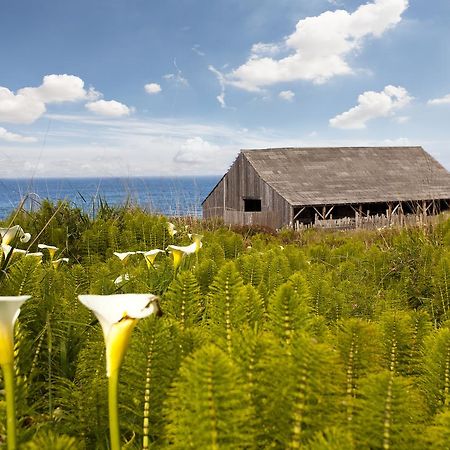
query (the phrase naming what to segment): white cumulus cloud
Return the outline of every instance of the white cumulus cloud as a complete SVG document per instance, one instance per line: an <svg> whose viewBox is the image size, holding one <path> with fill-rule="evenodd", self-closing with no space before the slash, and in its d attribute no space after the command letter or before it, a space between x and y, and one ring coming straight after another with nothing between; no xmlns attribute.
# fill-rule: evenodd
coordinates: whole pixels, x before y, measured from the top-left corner
<svg viewBox="0 0 450 450"><path fill-rule="evenodd" d="M15 94L6 87L0 87L0 122L15 123L31 123L38 119L46 110L45 104L41 101L29 96L19 93Z"/></svg>
<svg viewBox="0 0 450 450"><path fill-rule="evenodd" d="M126 105L114 100L107 101L105 100L97 100L99 101L91 102L87 103L85 106L88 110L96 114L109 117L120 117L129 115L131 113L131 109Z"/></svg>
<svg viewBox="0 0 450 450"><path fill-rule="evenodd" d="M413 99L404 87L387 85L382 92L367 91L358 96L358 105L345 112L334 117L329 122L332 127L346 129L361 129L366 128L366 122L379 117L385 117L390 115L407 105Z"/></svg>
<svg viewBox="0 0 450 450"><path fill-rule="evenodd" d="M228 83L240 88L250 91L258 91L265 87L281 82L286 82L298 80L307 80L317 83L323 83L335 76L351 74L353 71L346 58L361 49L365 39L369 37L379 37L387 30L398 24L401 20L402 13L408 8L408 0L374 0L373 2L362 5L351 14L345 10L326 11L318 16L308 17L299 21L294 32L285 38L283 44L254 44L251 56L244 64L227 74L226 78ZM275 58L272 54L282 49L286 52L286 56Z"/></svg>
<svg viewBox="0 0 450 450"><path fill-rule="evenodd" d="M53 74L44 76L42 84L38 87L26 87L18 91L18 94L36 98L44 103L56 103L76 101L86 99L87 93L84 87L84 81L77 76L64 74L60 75Z"/></svg>
<svg viewBox="0 0 450 450"><path fill-rule="evenodd" d="M37 141L37 139L33 137L29 137L23 136L22 135L11 132L2 127L0 127L0 140L3 140L7 142L22 143L32 143Z"/></svg>
<svg viewBox="0 0 450 450"><path fill-rule="evenodd" d="M144 86L145 91L149 94L152 95L152 94L156 94L162 91L161 86L157 83L149 83Z"/></svg>
<svg viewBox="0 0 450 450"><path fill-rule="evenodd" d="M430 105L435 105L450 104L450 94L448 94L440 98L438 98L432 99L427 102Z"/></svg>
<svg viewBox="0 0 450 450"><path fill-rule="evenodd" d="M194 164L203 164L216 158L218 154L219 148L218 146L207 141L199 137L194 137L186 140L181 146L180 150L175 154L174 161L179 163Z"/></svg>
<svg viewBox="0 0 450 450"><path fill-rule="evenodd" d="M285 91L281 91L278 95L280 99L290 102L292 102L295 96L295 94L293 91L289 90L283 90Z"/></svg>
<svg viewBox="0 0 450 450"><path fill-rule="evenodd" d="M41 85L37 87L25 87L19 90L15 93L4 87L0 87L0 122L13 123L23 123L28 124L34 122L46 112L46 105L52 103L73 102L83 100L92 100L98 98L101 94L91 87L87 92L84 87L84 81L77 76L64 74L52 74L44 76Z"/></svg>

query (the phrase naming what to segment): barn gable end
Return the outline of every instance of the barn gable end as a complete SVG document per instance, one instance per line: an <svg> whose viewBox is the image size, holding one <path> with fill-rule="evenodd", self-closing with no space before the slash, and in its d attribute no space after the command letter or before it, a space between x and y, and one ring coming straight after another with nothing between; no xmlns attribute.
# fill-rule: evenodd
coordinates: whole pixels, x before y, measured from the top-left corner
<svg viewBox="0 0 450 450"><path fill-rule="evenodd" d="M291 205L269 185L265 182L249 162L245 154L241 152L227 172L208 196L203 203L203 218L220 217L227 223L247 225L258 224L264 225L274 228L278 228L289 222L292 211ZM258 212L258 201L260 203Z"/></svg>

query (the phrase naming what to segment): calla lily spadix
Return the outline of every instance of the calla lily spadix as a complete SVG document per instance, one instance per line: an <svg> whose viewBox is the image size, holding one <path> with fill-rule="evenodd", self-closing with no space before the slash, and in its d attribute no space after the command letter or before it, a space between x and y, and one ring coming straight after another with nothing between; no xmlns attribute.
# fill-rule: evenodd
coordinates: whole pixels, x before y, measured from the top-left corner
<svg viewBox="0 0 450 450"><path fill-rule="evenodd" d="M14 225L16 226L5 228L0 228L1 242L3 244L10 245L8 244L14 243L15 239L19 239L21 243L25 243L29 241L31 237L31 233L25 233L23 229L18 225Z"/></svg>
<svg viewBox="0 0 450 450"><path fill-rule="evenodd" d="M29 296L12 296L8 297L0 296L0 363L3 373L3 382L6 395L7 437L7 446L8 450L14 450L17 448L16 437L16 418L15 405L14 382L14 343L13 339L14 331L14 325L20 313L20 308L23 303L31 297Z"/></svg>
<svg viewBox="0 0 450 450"><path fill-rule="evenodd" d="M48 250L49 254L51 260L53 260L55 254L58 249L58 247L50 245L42 244L38 244L38 248L44 250Z"/></svg>
<svg viewBox="0 0 450 450"><path fill-rule="evenodd" d="M110 428L111 450L120 450L120 434L118 414L118 399L117 394L119 370L131 336L131 332L139 319L155 314L160 312L156 296L151 294L118 294L114 295L80 295L78 300L88 308L91 309L99 321L103 331L106 348L106 360L108 383L109 420Z"/></svg>
<svg viewBox="0 0 450 450"><path fill-rule="evenodd" d="M114 252L113 254L118 257L121 261L125 261L129 256L136 254L136 252Z"/></svg>

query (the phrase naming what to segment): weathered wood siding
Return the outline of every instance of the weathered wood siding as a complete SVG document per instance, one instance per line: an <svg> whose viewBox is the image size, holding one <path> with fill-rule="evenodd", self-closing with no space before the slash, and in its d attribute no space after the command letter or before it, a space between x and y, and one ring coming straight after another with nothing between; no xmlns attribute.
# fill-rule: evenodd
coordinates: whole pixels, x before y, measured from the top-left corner
<svg viewBox="0 0 450 450"><path fill-rule="evenodd" d="M245 157L241 152L227 173L203 203L203 217L208 218L216 216L223 217L225 221L233 216L233 218L240 216L229 214L224 216L224 206L227 211L244 211L244 198L261 199L261 213L258 218L258 213L252 213L253 223L278 228L289 224L292 219L292 208L287 201L283 198L266 183L261 178ZM234 218L233 223L237 223Z"/></svg>

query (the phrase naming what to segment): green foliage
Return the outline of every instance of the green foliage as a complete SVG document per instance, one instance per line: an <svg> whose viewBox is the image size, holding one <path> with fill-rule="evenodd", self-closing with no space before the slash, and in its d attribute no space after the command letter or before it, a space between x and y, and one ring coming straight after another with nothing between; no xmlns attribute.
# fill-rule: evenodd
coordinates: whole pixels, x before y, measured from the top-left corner
<svg viewBox="0 0 450 450"><path fill-rule="evenodd" d="M253 435L253 422L254 412L246 392L247 388L244 380L239 375L239 371L227 355L213 345L206 345L182 363L178 380L173 384L168 403L168 437L172 448L179 449L230 449L228 450L254 448Z"/></svg>
<svg viewBox="0 0 450 450"><path fill-rule="evenodd" d="M22 307L15 331L15 364L20 448L107 449L109 444L104 339L96 319L77 299L78 294L148 292L159 296L163 317L143 318L135 328L120 374L119 405L122 444L129 449L191 448L196 449L304 448L308 450L337 449L447 449L450 432L450 286L450 220L430 228L336 233L319 231L266 233L261 229L244 227L231 230L220 224L174 219L178 234L169 237L166 218L145 213L131 204L115 209L101 200L92 205L93 217L63 202L55 205L45 201L39 211L17 214L15 221L36 238L29 250L35 251L38 243L59 246L58 256L69 256L70 264L53 269L47 252L41 265L37 259L15 255L1 285L3 295L32 295ZM168 244L188 245L190 231L204 235L201 252L188 256L175 275L170 255L160 252L153 267L148 267L140 253L123 262L112 253L166 248ZM2 378L0 374L0 443L5 434L5 409Z"/></svg>
<svg viewBox="0 0 450 450"><path fill-rule="evenodd" d="M422 397L406 378L396 376L391 372L385 371L378 374L370 375L361 383L360 398L356 405L357 409L354 426L354 436L359 445L363 448L380 449L398 448L403 449L425 449L423 430L425 415L425 410Z"/></svg>
<svg viewBox="0 0 450 450"><path fill-rule="evenodd" d="M310 308L305 300L308 294L304 292L299 292L292 282L287 282L279 287L269 302L268 313L268 320L267 327L281 340L287 344L289 344L294 340L295 336L299 331L310 330L313 324L313 319Z"/></svg>
<svg viewBox="0 0 450 450"><path fill-rule="evenodd" d="M298 333L289 348L279 345L272 346L272 352L267 352L264 362L264 374L261 384L267 399L262 415L264 435L264 444L262 448L270 447L283 449L288 448L300 448L305 443L317 432L340 422L340 401L337 387L341 381L342 372L331 348L324 344L317 343L313 337L306 333Z"/></svg>
<svg viewBox="0 0 450 450"><path fill-rule="evenodd" d="M182 329L197 324L204 312L204 307L198 284L196 278L191 272L186 271L181 273L170 285L163 298L162 305L163 311L173 318L178 321Z"/></svg>
<svg viewBox="0 0 450 450"><path fill-rule="evenodd" d="M83 444L72 437L62 435L58 436L50 432L46 433L39 433L34 437L32 441L25 444L25 445L21 447L25 450L81 450L85 448Z"/></svg>
<svg viewBox="0 0 450 450"><path fill-rule="evenodd" d="M241 278L233 262L227 262L221 269L211 285L207 303L206 315L211 334L224 341L228 352L231 352L232 344L232 331L241 325L245 323L245 319L244 306L240 300L242 291L243 283Z"/></svg>

